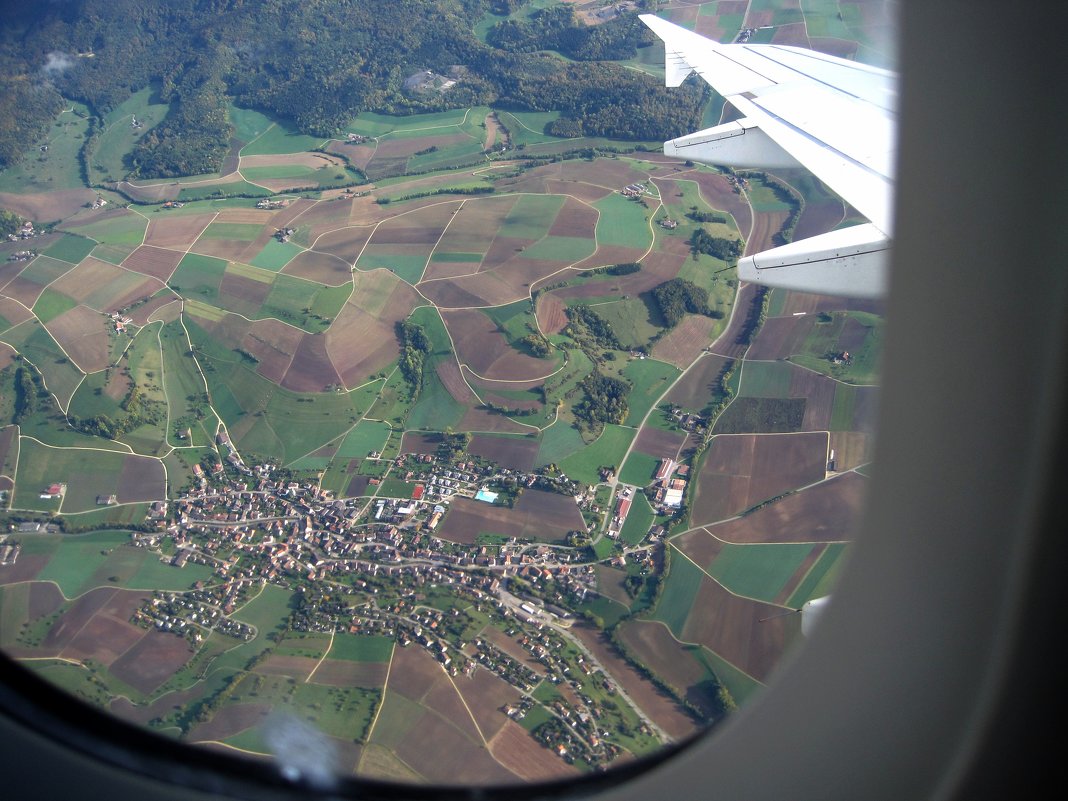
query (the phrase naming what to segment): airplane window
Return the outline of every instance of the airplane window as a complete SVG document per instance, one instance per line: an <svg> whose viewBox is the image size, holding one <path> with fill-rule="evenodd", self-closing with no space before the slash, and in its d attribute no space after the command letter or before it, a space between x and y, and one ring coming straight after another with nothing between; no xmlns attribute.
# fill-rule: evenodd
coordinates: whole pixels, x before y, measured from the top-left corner
<svg viewBox="0 0 1068 801"><path fill-rule="evenodd" d="M284 786L385 797L598 790L677 754L759 696L814 629L846 564L871 477L885 319L885 263L890 244L895 135L895 5L875 0L704 1L410 0L402 26L394 5L194 3L164 7L85 0L77 12L46 4L4 23L0 143L0 645L6 709L83 749L206 788L219 770L241 787Z"/></svg>

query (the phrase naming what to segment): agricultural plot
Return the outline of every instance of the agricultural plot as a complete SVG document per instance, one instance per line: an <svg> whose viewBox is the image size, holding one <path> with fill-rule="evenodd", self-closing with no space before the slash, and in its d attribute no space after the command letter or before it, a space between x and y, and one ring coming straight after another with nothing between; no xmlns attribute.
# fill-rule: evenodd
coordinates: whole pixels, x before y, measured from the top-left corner
<svg viewBox="0 0 1068 801"><path fill-rule="evenodd" d="M60 115L42 138L28 144L25 156L14 166L0 173L0 192L18 194L51 193L60 190L75 190L80 192L82 199L77 206L95 197L94 193L84 187L79 168L79 153L90 123L88 109L81 103L72 103ZM31 220L54 220L58 217L35 213L27 215ZM70 216L76 209L68 209L63 216ZM3 205L7 208L12 207L5 201Z"/></svg>
<svg viewBox="0 0 1068 801"><path fill-rule="evenodd" d="M606 425L598 438L586 447L558 462L561 471L570 477L589 484L599 483L600 479L599 471L602 466L617 469L621 466L622 458L635 434L634 430L623 426Z"/></svg>
<svg viewBox="0 0 1068 801"><path fill-rule="evenodd" d="M529 488L518 499L513 508L462 498L455 499L437 531L438 536L455 542L474 543L480 534L494 534L538 541L558 542L564 539L568 531L583 527L582 517L572 497Z"/></svg>
<svg viewBox="0 0 1068 801"><path fill-rule="evenodd" d="M742 435L718 436L713 439L699 473L690 520L695 524L714 523L784 494L825 479L829 439L822 433Z"/></svg>
<svg viewBox="0 0 1068 801"><path fill-rule="evenodd" d="M59 509L70 513L91 510L103 504L97 499L115 496L118 504L166 497L166 483L162 464L157 459L108 451L96 451L46 446L24 437L20 444L18 472L19 482L13 501L14 507L47 511L54 508L54 498L39 498L53 483L66 482Z"/></svg>

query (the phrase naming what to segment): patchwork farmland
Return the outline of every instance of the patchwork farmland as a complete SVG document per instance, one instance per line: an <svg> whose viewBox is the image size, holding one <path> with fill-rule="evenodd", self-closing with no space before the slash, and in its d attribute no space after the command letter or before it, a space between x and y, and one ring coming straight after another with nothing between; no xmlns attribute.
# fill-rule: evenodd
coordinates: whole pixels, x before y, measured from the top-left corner
<svg viewBox="0 0 1068 801"><path fill-rule="evenodd" d="M865 498L884 325L878 304L740 285L734 263L694 247L697 232L756 251L770 247L795 211L796 236L824 233L846 220L847 207L816 183L798 174L741 176L661 155L660 145L545 134L559 114L472 107L401 117L362 113L329 138L306 136L255 110L230 108L235 140L218 174L138 182L122 172L138 136L129 120L157 125L169 109L144 90L106 114L86 177L75 158L88 133L83 118L65 110L57 121L52 156L0 174L0 205L36 225L34 236L0 243L0 607L0 648L59 686L134 723L219 751L269 757L271 715L289 714L319 729L343 773L410 782L505 784L564 778L624 763L699 732L757 693L801 637L799 607L831 591ZM776 42L844 47L839 24L821 12L807 29L794 4L718 2L667 8L665 16L719 39L774 22ZM703 300L675 315L663 287L682 287ZM768 180L788 183L804 206L778 198ZM640 50L631 67L656 73L660 60ZM594 4L581 2L575 12L594 19Z"/></svg>

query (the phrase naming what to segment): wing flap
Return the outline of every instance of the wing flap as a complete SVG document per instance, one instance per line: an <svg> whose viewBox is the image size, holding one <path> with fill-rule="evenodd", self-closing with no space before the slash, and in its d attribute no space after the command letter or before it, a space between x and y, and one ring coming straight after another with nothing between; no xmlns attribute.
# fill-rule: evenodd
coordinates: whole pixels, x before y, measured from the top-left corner
<svg viewBox="0 0 1068 801"><path fill-rule="evenodd" d="M890 241L879 229L870 224L862 224L811 237L740 259L738 263L739 280L806 292L868 298L882 297L886 292Z"/></svg>

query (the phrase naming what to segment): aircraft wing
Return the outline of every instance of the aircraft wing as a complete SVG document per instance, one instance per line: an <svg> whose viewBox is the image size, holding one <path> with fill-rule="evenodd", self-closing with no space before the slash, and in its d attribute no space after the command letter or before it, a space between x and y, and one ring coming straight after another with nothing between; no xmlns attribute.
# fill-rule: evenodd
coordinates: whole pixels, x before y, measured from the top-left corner
<svg viewBox="0 0 1068 801"><path fill-rule="evenodd" d="M665 42L666 86L677 86L695 72L744 115L741 119L665 142L664 154L722 166L759 169L805 167L869 220L868 224L840 229L745 257L739 261L739 276L742 280L819 293L873 298L885 294L887 257L891 239L896 122L896 75L892 72L801 48L767 44L720 44L647 13L639 18Z"/></svg>

